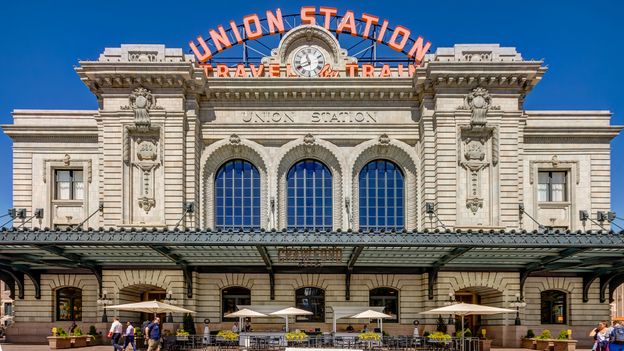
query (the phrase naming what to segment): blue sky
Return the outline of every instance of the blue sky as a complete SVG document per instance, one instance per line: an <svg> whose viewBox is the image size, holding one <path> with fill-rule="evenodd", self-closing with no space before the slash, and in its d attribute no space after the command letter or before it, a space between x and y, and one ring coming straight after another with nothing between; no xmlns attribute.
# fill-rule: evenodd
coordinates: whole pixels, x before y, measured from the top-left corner
<svg viewBox="0 0 624 351"><path fill-rule="evenodd" d="M527 98L525 108L531 110L568 109L573 110L586 109L609 110L615 113L611 124L624 125L624 101L621 90L624 74L622 68L624 27L622 20L624 5L618 1L428 1L325 1L321 2L281 1L252 2L236 0L216 1L177 1L4 1L0 7L0 31L2 38L0 49L0 123L12 123L12 109L97 109L96 99L82 83L73 70L79 59L96 59L104 47L116 47L123 43L161 43L171 47L182 47L186 50L188 41L219 24L226 24L232 19L239 21L247 13L262 13L268 9L281 8L284 14L295 13L304 5L337 7L340 13L348 8L358 13L367 12L390 20L390 26L401 24L422 35L433 43L433 49L458 43L496 43L517 48L525 58L543 59L549 69L542 81ZM612 209L624 216L624 189L623 172L624 136L620 135L612 142ZM0 215L11 206L11 143L8 137L0 134L0 164L5 165L0 173Z"/></svg>

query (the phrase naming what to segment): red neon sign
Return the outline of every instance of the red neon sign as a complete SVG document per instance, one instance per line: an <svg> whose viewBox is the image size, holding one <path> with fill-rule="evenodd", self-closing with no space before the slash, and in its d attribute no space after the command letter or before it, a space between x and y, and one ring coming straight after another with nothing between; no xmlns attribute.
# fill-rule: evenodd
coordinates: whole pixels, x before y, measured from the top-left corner
<svg viewBox="0 0 624 351"><path fill-rule="evenodd" d="M370 14L362 13L358 18L352 10L345 11L343 15L339 17L337 8L325 7L303 6L300 11L299 16L302 24L315 24L338 34L346 33L366 39L374 40L406 55L419 65L432 44L419 36L415 39L410 38L411 32L408 28L399 25L393 28L389 28L389 21ZM251 14L242 18L242 25L230 20L228 30L221 25L214 29L210 29L206 39L200 35L195 41L190 41L189 46L199 61L203 63L209 60L216 54L249 40L255 40L265 36L285 32L284 19L279 8L274 11L267 10L265 19L261 20L257 14ZM333 17L341 19L331 26ZM321 16L322 20L317 23L317 16ZM266 26L260 25L265 20ZM363 23L363 29L359 30L362 26L357 26ZM233 38L227 34L231 31ZM213 49L209 48L211 42Z"/></svg>

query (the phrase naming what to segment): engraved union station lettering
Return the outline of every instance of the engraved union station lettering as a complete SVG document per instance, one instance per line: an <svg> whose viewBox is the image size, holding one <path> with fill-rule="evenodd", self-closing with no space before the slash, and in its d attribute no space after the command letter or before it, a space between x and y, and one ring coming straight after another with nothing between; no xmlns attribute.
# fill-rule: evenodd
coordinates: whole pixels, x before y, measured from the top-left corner
<svg viewBox="0 0 624 351"><path fill-rule="evenodd" d="M376 112L356 111L320 111L298 112L264 111L246 112L241 112L242 122L247 123L333 123L376 123L377 119Z"/></svg>

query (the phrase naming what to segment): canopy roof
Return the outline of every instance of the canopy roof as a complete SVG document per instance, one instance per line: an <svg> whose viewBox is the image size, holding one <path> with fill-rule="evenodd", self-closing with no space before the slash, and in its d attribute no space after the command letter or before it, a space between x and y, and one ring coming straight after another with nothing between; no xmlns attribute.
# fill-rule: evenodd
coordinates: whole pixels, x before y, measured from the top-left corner
<svg viewBox="0 0 624 351"><path fill-rule="evenodd" d="M125 304L108 306L105 307L106 309L128 311L138 312L153 313L196 313L190 310L179 307L154 300L155 301L146 301L142 302Z"/></svg>

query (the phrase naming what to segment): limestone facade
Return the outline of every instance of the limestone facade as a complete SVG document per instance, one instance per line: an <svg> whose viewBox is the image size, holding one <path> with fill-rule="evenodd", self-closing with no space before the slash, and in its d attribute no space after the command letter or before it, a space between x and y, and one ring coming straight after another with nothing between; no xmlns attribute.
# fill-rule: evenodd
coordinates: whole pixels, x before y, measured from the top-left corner
<svg viewBox="0 0 624 351"><path fill-rule="evenodd" d="M359 230L358 172L371 160L388 159L400 166L405 178L405 228L438 229L441 223L452 229L537 229L537 224L519 213L519 203L536 221L550 227L573 230L598 229L593 223L579 220L579 209L593 213L610 210L610 141L620 130L610 124L610 111L525 111L524 99L547 71L542 62L526 60L513 48L502 48L497 45L457 45L428 55L413 77L363 78L208 78L190 55L161 45L123 45L119 48L106 48L97 60L80 62L76 72L97 98L99 109L90 111L14 110L14 123L2 127L13 140L13 207L44 210L44 216L28 225L34 227L74 226L95 212L84 227L173 227L183 216L182 227L215 228L214 179L218 168L230 159L244 159L256 165L261 177L261 226L269 230L287 227L285 177L292 164L307 158L319 159L331 170L333 190L333 230ZM268 274L193 272L195 281L193 298L186 297L182 270L119 267L103 270L103 288L112 293L115 304L138 300L141 292L153 288L170 291L180 304L197 311L196 322L209 318L217 329L221 326L221 290L226 287L241 286L251 290L251 302L292 305L296 288L312 285L326 290L325 304L368 303L369 290L382 286L399 290L399 323L387 323L387 331L411 334L413 319L422 320L422 328L433 329L435 319L422 317L419 312L442 305L450 293L466 291L480 296L481 302L506 308L519 292L519 272L440 272L432 300L427 298L427 274L354 274L351 281L351 300L346 302L344 276L337 274L275 274L275 300L270 299ZM582 301L582 277L530 277L525 282L526 309L521 310L522 328L512 328L514 314L486 318L488 329L501 345L513 345L527 328L573 329L580 339L596 321L609 317L610 305L598 301L598 281L591 286L588 303ZM83 289L83 324L102 326L96 279L92 275L50 272L41 276L41 299L35 299L31 281L25 280L25 298L15 300L15 335L33 334L33 324L44 334L55 321L54 302L56 289L69 286ZM568 320L565 325L547 326L540 322L540 292L553 289L568 293ZM539 171L563 171L566 175L565 201L538 202ZM82 170L83 199L55 200L55 170ZM331 328L331 309L327 309L322 330ZM427 214L426 203L433 203L439 221ZM183 217L185 203L193 203L196 212ZM270 326L272 321L259 320L257 324ZM140 60L143 51L153 59Z"/></svg>

